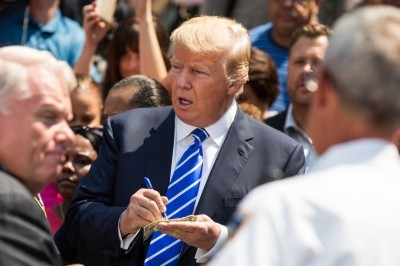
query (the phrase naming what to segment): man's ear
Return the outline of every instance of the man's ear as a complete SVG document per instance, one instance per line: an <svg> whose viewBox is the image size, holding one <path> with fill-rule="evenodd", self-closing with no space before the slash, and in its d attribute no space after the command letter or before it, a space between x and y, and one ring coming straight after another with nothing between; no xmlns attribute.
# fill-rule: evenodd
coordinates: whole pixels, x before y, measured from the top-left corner
<svg viewBox="0 0 400 266"><path fill-rule="evenodd" d="M327 1L325 0L313 0L314 3L312 4L315 4L318 8L319 9L324 1Z"/></svg>
<svg viewBox="0 0 400 266"><path fill-rule="evenodd" d="M326 71L323 68L319 71L318 76L318 88L313 97L313 101L315 105L319 107L322 107L327 104L326 103L327 99L327 94L326 96L327 91L326 91L328 86L331 86L331 81L330 83L329 77Z"/></svg>
<svg viewBox="0 0 400 266"><path fill-rule="evenodd" d="M329 73L323 68L321 68L318 75L318 89L315 93L314 98L313 96L313 101L317 101L314 103L320 108L331 108L339 103L337 92L335 88L334 82L333 82Z"/></svg>
<svg viewBox="0 0 400 266"><path fill-rule="evenodd" d="M237 81L234 81L230 82L230 84L228 90L228 94L230 95L234 95L238 93L243 87L243 84L240 82L236 80Z"/></svg>
<svg viewBox="0 0 400 266"><path fill-rule="evenodd" d="M311 2L312 8L312 17L310 22L318 22L318 16L319 10L321 6L321 5L324 0L313 0L312 4ZM316 21L313 21L314 20Z"/></svg>

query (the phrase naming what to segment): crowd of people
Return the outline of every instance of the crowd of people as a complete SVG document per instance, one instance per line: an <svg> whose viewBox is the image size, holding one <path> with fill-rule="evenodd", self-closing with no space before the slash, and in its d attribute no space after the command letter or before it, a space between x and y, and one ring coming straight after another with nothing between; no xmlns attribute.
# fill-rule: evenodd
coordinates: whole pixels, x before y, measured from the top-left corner
<svg viewBox="0 0 400 266"><path fill-rule="evenodd" d="M400 2L395 0L339 1L334 5L325 0L265 0L246 5L244 1L184 1L118 0L114 22L106 22L99 13L97 1L30 0L11 3L0 1L0 167L0 265L362 265L400 265L400 257L396 249L400 243L398 186L400 182ZM171 6L178 8L182 22L171 29L165 22L165 15ZM323 11L335 9L328 18ZM332 27L320 22L335 21ZM183 15L182 6L189 12Z"/></svg>

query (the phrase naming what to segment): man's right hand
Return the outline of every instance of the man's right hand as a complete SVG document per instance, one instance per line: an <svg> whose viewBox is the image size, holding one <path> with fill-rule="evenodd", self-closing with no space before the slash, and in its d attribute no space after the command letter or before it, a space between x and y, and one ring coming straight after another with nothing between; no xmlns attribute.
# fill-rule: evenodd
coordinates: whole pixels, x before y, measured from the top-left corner
<svg viewBox="0 0 400 266"><path fill-rule="evenodd" d="M130 201L127 208L121 216L119 227L121 232L121 236L124 237L131 233L135 233L141 228L152 222L163 219L162 215L161 213L166 211L166 206L168 200L165 196L161 196L157 191L150 189L141 189L131 196Z"/></svg>

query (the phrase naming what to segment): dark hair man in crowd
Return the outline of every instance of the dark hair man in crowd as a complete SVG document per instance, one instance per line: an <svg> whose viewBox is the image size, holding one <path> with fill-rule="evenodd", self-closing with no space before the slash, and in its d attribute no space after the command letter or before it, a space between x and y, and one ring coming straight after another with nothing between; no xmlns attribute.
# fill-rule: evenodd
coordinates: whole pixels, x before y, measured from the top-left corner
<svg viewBox="0 0 400 266"><path fill-rule="evenodd" d="M324 58L326 49L329 41L330 29L324 25L318 24L307 24L294 32L290 50L288 72L288 92L291 102L288 109L281 113L266 120L267 124L283 132L297 141L303 146L306 162L306 172L317 162L317 156L314 149L312 141L308 134L308 119L313 97L317 84L315 80L318 69Z"/></svg>

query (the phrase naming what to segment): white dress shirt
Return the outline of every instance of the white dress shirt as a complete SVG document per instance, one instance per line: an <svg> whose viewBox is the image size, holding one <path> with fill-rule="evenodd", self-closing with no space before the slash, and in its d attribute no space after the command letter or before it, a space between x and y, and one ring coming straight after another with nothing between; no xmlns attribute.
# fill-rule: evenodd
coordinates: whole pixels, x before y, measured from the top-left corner
<svg viewBox="0 0 400 266"><path fill-rule="evenodd" d="M229 130L235 118L237 111L237 105L235 99L225 114L217 121L213 124L205 128L210 136L202 142L203 158L203 167L199 190L195 205L195 210L199 200L217 156L223 144ZM172 178L176 165L183 154L192 143L194 140L190 134L196 127L186 124L175 115L175 124L174 143L170 177ZM198 249L195 257L198 263L204 263L215 253L224 242L228 235L228 229L224 226L220 225L221 233L214 247L209 251ZM138 233L129 235L122 240L120 232L119 230L119 234L121 241L121 248L127 249Z"/></svg>
<svg viewBox="0 0 400 266"><path fill-rule="evenodd" d="M203 158L203 166L201 179L198 193L195 205L195 210L206 183L211 170L228 132L230 127L233 122L236 115L237 109L236 101L233 101L227 112L215 123L205 128L210 136L202 142ZM180 158L194 140L190 134L196 127L191 126L184 123L176 115L175 120L175 136L170 179ZM196 253L195 258L198 263L204 263L217 251L224 242L228 235L228 229L224 226L220 225L221 233L214 247L209 251L198 249Z"/></svg>
<svg viewBox="0 0 400 266"><path fill-rule="evenodd" d="M333 265L348 266L375 266L379 265L390 266L400 266L400 160L398 151L393 144L379 139L363 139L336 145L329 149L323 156L312 173L293 179L286 179L261 186L249 194L239 206L240 211L247 217L235 235L213 259L209 265L273 265L296 266L300 265L323 266Z"/></svg>
<svg viewBox="0 0 400 266"><path fill-rule="evenodd" d="M225 114L215 123L205 128L210 136L202 142L203 158L203 164L202 175L197 200L196 198L195 209L196 209L198 201L206 183L210 172L225 139L230 127L234 120L237 110L237 105L235 100ZM175 120L175 130L174 145L171 168L171 173L170 178L172 178L173 173L179 160L187 149L193 143L194 139L190 134L196 127L191 126L184 123L176 115Z"/></svg>

